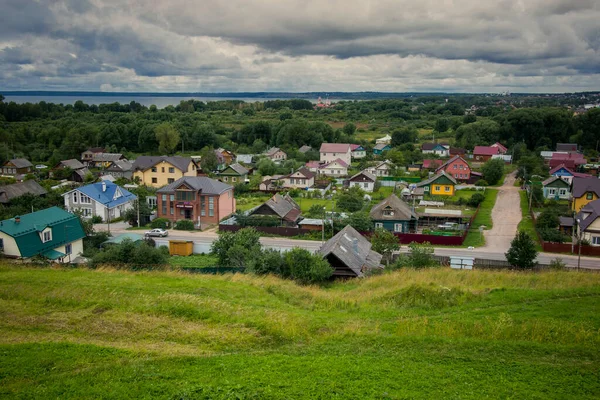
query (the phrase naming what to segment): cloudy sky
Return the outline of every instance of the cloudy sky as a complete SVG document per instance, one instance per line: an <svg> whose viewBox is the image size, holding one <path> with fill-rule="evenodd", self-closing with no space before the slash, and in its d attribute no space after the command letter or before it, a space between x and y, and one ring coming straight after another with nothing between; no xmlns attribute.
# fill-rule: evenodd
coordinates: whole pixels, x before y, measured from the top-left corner
<svg viewBox="0 0 600 400"><path fill-rule="evenodd" d="M600 90L600 0L378 0L258 0L2 0L0 10L0 90L185 91L189 92L252 91L372 91L555 92Z"/></svg>

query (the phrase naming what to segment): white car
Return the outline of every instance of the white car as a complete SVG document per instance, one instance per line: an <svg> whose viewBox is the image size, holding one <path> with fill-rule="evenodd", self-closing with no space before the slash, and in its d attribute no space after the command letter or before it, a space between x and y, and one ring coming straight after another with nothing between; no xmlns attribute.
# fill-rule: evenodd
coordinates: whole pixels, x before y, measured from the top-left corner
<svg viewBox="0 0 600 400"><path fill-rule="evenodd" d="M168 236L168 231L165 230L161 228L158 228L145 232L145 237L164 237Z"/></svg>

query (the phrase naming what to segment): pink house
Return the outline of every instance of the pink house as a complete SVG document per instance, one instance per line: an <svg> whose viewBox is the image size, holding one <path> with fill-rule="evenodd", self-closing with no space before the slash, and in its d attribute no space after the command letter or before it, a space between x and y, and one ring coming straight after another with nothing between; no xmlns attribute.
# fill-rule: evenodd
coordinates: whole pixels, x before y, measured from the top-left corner
<svg viewBox="0 0 600 400"><path fill-rule="evenodd" d="M471 177L471 170L469 165L463 158L459 156L455 156L450 159L445 163L436 169L436 174L443 170L447 175L452 177L458 181L464 182L468 181Z"/></svg>

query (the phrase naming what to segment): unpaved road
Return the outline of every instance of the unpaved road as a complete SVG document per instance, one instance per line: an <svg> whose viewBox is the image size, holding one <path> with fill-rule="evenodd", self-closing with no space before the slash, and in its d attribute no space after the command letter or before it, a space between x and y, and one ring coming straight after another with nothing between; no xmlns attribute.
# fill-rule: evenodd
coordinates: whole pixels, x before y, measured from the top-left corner
<svg viewBox="0 0 600 400"><path fill-rule="evenodd" d="M516 171L505 177L505 181L499 189L498 196L494 207L492 210L492 217L493 225L492 229L484 231L484 235L486 244L479 249L494 253L504 253L510 248L510 244L517 232L517 228L522 216L520 206L519 188L513 186L515 181Z"/></svg>

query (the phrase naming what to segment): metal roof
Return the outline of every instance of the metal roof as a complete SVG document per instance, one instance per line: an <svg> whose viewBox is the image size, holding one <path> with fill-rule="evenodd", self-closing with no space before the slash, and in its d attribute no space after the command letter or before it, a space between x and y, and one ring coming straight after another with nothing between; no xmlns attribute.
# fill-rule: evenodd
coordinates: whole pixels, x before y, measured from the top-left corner
<svg viewBox="0 0 600 400"><path fill-rule="evenodd" d="M21 168L32 167L33 165L31 162L26 159L22 158L17 158L15 159L9 160L8 163L14 164L15 168Z"/></svg>
<svg viewBox="0 0 600 400"><path fill-rule="evenodd" d="M92 199L108 208L113 208L137 199L137 196L122 188L110 181L106 180L101 182L95 183L80 187L64 194L63 196L66 196L75 191L79 191ZM119 191L122 196L116 197L116 196Z"/></svg>
<svg viewBox="0 0 600 400"><path fill-rule="evenodd" d="M145 171L164 161L170 164L184 172L188 172L189 165L192 161L191 157L171 156L140 156L134 161L133 166L133 170L140 170Z"/></svg>
<svg viewBox="0 0 600 400"><path fill-rule="evenodd" d="M321 153L346 153L350 151L351 150L350 145L351 144L335 143L322 143L320 150Z"/></svg>
<svg viewBox="0 0 600 400"><path fill-rule="evenodd" d="M219 195L233 188L232 186L206 177L182 177L174 182L163 187L157 190L157 193L174 193L176 189L183 185L187 186L194 190L203 192L201 194L214 195Z"/></svg>
<svg viewBox="0 0 600 400"><path fill-rule="evenodd" d="M371 243L352 227L348 225L330 239L320 248L319 252L325 259L330 255L334 256L350 269L358 276L362 276L365 269L381 268L381 263L382 255L371 250Z"/></svg>
<svg viewBox="0 0 600 400"><path fill-rule="evenodd" d="M10 184L4 186L0 186L0 203L8 203L13 199L22 196L26 194L30 194L35 196L39 196L47 194L47 191L42 187L34 180L28 180L21 183Z"/></svg>
<svg viewBox="0 0 600 400"><path fill-rule="evenodd" d="M394 194L392 194L373 207L369 214L372 220L387 220L392 221L405 220L418 219L418 217L406 203ZM384 211L392 210L393 215L385 215Z"/></svg>

